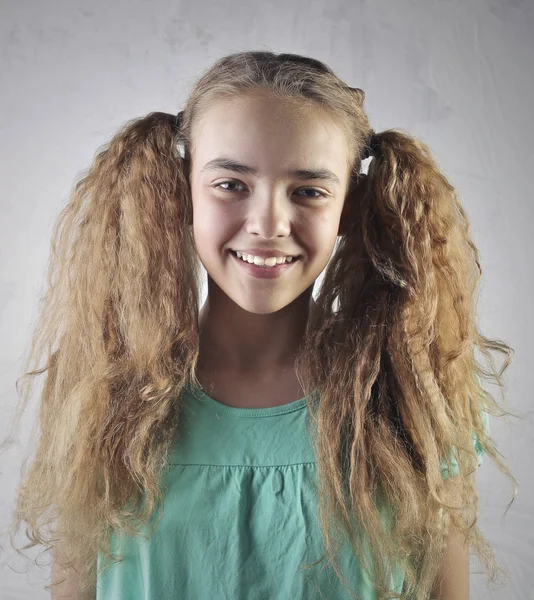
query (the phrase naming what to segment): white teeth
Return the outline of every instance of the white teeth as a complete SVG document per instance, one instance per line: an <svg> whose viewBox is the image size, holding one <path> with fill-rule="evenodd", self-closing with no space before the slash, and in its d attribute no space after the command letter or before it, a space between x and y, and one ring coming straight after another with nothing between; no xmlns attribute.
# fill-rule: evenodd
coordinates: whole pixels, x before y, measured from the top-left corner
<svg viewBox="0 0 534 600"><path fill-rule="evenodd" d="M264 258L247 254L236 251L236 255L241 259L249 263L267 267L272 267L278 264L281 264L285 262L292 262L293 257L289 256L285 257L269 257L265 259Z"/></svg>

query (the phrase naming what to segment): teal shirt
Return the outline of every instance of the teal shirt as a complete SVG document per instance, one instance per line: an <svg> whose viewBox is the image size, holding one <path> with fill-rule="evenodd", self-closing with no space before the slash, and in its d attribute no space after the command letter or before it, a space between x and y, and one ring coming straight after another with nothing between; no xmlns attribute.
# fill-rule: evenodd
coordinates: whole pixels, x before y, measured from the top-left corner
<svg viewBox="0 0 534 600"><path fill-rule="evenodd" d="M165 491L163 517L150 540L112 536L113 550L125 556L124 562L115 564L97 580L97 600L286 600L290 598L297 600L341 600L349 597L332 567L325 568L326 560L308 570L299 570L300 565L318 560L324 553L315 493L316 465L309 429L308 409L305 398L281 406L252 409L230 407L211 398L198 388L188 388L183 395L184 408L169 458L169 465L161 474ZM361 595L362 600L375 600L374 590L353 552L340 553L341 568L351 587ZM398 569L392 577L391 585L396 592L402 591L403 575Z"/></svg>

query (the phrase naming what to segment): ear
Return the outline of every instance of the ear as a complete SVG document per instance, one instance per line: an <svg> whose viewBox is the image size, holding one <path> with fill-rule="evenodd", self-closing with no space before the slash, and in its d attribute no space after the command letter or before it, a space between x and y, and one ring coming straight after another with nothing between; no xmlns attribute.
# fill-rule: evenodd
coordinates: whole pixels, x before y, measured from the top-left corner
<svg viewBox="0 0 534 600"><path fill-rule="evenodd" d="M349 190L346 195L340 219L338 234L340 236L345 235L351 223L353 223L356 213L363 197L367 189L367 175L361 173L356 180L356 178L351 179Z"/></svg>

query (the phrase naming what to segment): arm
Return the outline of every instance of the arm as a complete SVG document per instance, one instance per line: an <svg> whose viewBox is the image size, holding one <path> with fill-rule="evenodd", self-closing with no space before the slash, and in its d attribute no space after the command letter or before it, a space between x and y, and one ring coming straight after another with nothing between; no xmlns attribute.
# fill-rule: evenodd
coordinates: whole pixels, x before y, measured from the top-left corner
<svg viewBox="0 0 534 600"><path fill-rule="evenodd" d="M79 593L79 584L78 573L72 568L66 573L57 563L55 555L53 553L52 566L52 572L51 577L52 583L63 581L51 589L51 600L92 600L96 599L96 584L94 584L89 594L82 598ZM80 570L81 566L77 565L77 569Z"/></svg>
<svg viewBox="0 0 534 600"><path fill-rule="evenodd" d="M459 533L451 528L443 554L441 567L431 592L430 600L469 600L470 596L469 577L469 550L465 546ZM482 465L482 459L485 451L478 441L478 437L474 433L475 448L478 458L478 466ZM482 416L485 430L490 433L489 413L484 410ZM456 492L453 496L453 503L457 506L461 506L461 500Z"/></svg>
<svg viewBox="0 0 534 600"><path fill-rule="evenodd" d="M470 593L469 582L469 552L462 538L457 531L451 528L444 551L442 564L437 578L430 596L431 600L469 600Z"/></svg>

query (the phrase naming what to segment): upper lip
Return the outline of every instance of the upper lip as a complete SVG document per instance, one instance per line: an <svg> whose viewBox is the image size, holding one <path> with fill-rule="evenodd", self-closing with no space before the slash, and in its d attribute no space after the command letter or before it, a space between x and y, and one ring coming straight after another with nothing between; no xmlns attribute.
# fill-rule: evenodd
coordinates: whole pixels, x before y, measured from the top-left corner
<svg viewBox="0 0 534 600"><path fill-rule="evenodd" d="M264 258L273 257L279 257L290 256L295 257L299 254L294 254L277 250L267 250L259 248L242 249L231 249L237 252L248 254Z"/></svg>

